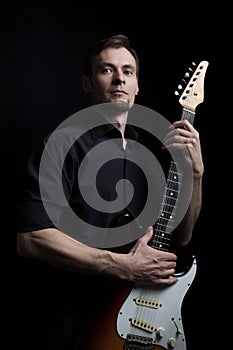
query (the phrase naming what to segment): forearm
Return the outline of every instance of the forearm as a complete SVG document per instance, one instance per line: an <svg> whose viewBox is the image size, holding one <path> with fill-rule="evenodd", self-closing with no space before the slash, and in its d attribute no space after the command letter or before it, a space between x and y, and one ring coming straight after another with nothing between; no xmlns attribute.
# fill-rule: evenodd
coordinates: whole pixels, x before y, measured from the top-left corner
<svg viewBox="0 0 233 350"><path fill-rule="evenodd" d="M86 274L98 274L111 276L119 274L121 265L119 261L115 262L117 253L115 254L109 251L93 248L73 239L56 229L51 228L48 229L24 233L19 233L18 236L17 246L19 255L32 258L37 260L42 261L63 269ZM118 264L118 272L115 266ZM120 256L116 258L119 260Z"/></svg>
<svg viewBox="0 0 233 350"><path fill-rule="evenodd" d="M190 203L186 212L183 218L178 226L176 230L176 243L180 246L185 246L190 242L195 224L199 216L201 210L202 200L202 175L200 176L196 175L194 178L192 195L191 198Z"/></svg>

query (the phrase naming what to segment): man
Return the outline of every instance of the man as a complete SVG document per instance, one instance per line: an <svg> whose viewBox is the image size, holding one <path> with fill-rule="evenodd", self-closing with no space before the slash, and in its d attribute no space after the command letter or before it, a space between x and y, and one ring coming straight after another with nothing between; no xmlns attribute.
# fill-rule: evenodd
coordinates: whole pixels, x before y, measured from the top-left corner
<svg viewBox="0 0 233 350"><path fill-rule="evenodd" d="M44 335L43 349L72 349L76 346L86 325L90 324L91 312L106 298L109 280L123 280L145 285L160 286L170 286L178 281L174 275L177 257L174 253L153 248L148 244L153 235L153 227L145 228L140 237L134 240L128 251L122 253L110 248L88 245L79 240L79 227L76 227L76 237L71 236L64 225L63 231L56 220L52 221L47 209L53 204L61 209L59 203L52 203L52 196L47 196L45 201L41 199L40 184L45 188L46 182L39 182L39 165L45 144L50 142L47 137L40 152L34 153L29 162L28 169L28 180L19 213L18 254L41 262L44 267L43 271L50 276L41 289L43 326L41 325ZM122 153L131 147L130 140L137 140L137 131L127 125L127 119L139 90L139 64L136 52L130 45L128 38L122 35L117 35L101 41L88 53L82 78L82 85L85 92L90 94L98 118L103 117L107 124L99 125L88 131L74 144L66 159L63 171L63 180L64 190L68 203L84 221L94 226L106 229L112 227L113 214L97 213L84 203L77 185L78 180L77 173L86 154L95 146L109 140L117 139L116 149L120 144ZM200 212L201 204L203 164L199 137L198 133L188 121L183 120L173 123L175 129L163 140L166 148L186 149L192 162L193 176L193 189L190 203L183 219L175 230L174 241L177 246L185 246L190 242L194 226ZM111 201L114 199L114 192L107 180L108 176L104 174L104 181L99 181L102 194ZM146 201L144 187L136 200L142 202L128 207L128 213L133 213L133 217L142 211L141 205ZM116 175L116 182L124 168L123 160L108 168L107 174ZM53 148L55 153L61 149L62 137ZM57 182L54 172L50 172L52 186ZM142 183L141 174L135 175L136 183ZM52 155L50 161L54 160ZM118 164L120 169L118 175Z"/></svg>

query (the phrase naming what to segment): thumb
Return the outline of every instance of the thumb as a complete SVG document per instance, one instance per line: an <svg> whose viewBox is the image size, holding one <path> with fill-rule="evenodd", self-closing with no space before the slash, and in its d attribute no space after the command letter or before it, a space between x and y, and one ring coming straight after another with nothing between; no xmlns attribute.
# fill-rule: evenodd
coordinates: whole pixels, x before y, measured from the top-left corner
<svg viewBox="0 0 233 350"><path fill-rule="evenodd" d="M151 226L149 226L143 235L140 239L142 241L147 244L149 242L153 235L153 227Z"/></svg>

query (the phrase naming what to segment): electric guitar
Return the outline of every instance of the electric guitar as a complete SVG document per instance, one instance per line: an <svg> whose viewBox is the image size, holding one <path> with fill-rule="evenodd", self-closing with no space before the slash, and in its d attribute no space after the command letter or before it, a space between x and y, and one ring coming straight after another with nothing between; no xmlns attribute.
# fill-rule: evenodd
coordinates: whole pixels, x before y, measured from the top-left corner
<svg viewBox="0 0 233 350"><path fill-rule="evenodd" d="M183 300L194 279L196 272L196 258L192 256L189 264L180 272L174 273L178 278L178 282L168 287L159 287L145 286L124 282L126 281L117 281L117 287L102 312L100 319L90 326L91 334L87 336L87 340L85 350L168 350L173 349L182 350L186 350L186 342L182 320L181 310ZM179 193L180 185L180 175L177 170L177 164L173 161L171 161L159 216L154 226L154 232L150 244L153 248L162 250L169 251L171 239L172 230L166 230L167 226L171 227L174 220L175 211ZM182 119L188 119L193 125L197 105L203 102L203 92L205 72L208 66L208 61L202 61L195 68L194 72L188 82L182 94L176 93L180 96L179 102L183 108L182 111ZM181 90L180 84L177 88Z"/></svg>

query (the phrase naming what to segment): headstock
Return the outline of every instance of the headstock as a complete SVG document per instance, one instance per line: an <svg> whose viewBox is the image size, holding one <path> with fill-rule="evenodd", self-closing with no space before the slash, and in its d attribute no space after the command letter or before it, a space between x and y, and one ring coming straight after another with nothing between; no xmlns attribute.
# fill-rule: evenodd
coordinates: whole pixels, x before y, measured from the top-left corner
<svg viewBox="0 0 233 350"><path fill-rule="evenodd" d="M197 67L194 62L192 65L196 67L193 73L193 68L189 68L189 72L187 72L181 82L186 84L185 88L183 88L183 84L178 85L178 90L183 90L183 93L180 95L180 93L176 91L175 93L180 96L179 100L179 102L182 106L184 108L190 110L195 111L196 108L198 104L202 103L204 99L204 80L206 71L209 63L206 61L201 61ZM189 78L189 79L187 83L185 78ZM188 77L190 77L190 71L192 74L191 78Z"/></svg>

